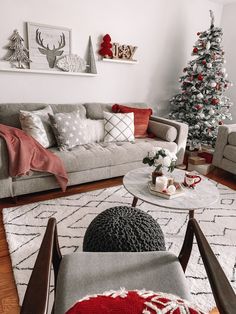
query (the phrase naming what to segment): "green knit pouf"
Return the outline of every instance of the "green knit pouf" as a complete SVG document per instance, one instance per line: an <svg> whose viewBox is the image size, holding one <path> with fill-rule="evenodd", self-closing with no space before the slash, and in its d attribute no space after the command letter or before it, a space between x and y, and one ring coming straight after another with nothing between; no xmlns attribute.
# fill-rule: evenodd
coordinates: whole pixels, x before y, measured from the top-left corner
<svg viewBox="0 0 236 314"><path fill-rule="evenodd" d="M163 233L160 226L153 217L141 210L133 207L123 206L118 206L116 207L110 208L104 211L94 218L88 227L85 234L83 244L83 251L90 252L131 252L154 251L165 251L165 242Z"/></svg>

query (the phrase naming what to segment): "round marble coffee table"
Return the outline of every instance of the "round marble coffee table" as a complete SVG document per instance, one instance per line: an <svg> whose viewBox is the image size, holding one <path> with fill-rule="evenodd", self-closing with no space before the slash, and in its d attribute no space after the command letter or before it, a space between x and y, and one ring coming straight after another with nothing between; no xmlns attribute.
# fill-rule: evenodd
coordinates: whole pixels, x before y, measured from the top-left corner
<svg viewBox="0 0 236 314"><path fill-rule="evenodd" d="M206 207L214 203L218 200L219 196L219 192L216 186L206 178L203 176L201 176L202 180L194 189L189 188L185 188L185 192L183 195L173 199L167 199L151 194L148 189L148 183L151 179L151 174L152 170L148 167L143 167L131 171L126 174L123 179L123 184L127 191L134 196L132 206L135 207L137 203L138 199L151 204L166 208L173 209L185 210L189 211L189 218L194 218L194 210ZM183 170L175 169L171 175L176 180L174 181L183 182L184 178L185 171Z"/></svg>

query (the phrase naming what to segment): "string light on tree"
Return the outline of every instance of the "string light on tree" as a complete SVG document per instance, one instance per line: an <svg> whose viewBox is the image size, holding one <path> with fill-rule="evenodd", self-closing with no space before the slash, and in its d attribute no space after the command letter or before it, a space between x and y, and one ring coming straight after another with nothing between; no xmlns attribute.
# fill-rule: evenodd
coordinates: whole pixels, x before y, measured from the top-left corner
<svg viewBox="0 0 236 314"><path fill-rule="evenodd" d="M184 73L179 80L181 84L181 92L173 97L170 101L171 102L172 110L170 114L170 118L189 124L189 133L187 145L192 149L199 148L201 144L205 144L214 146L216 139L219 125L223 125L223 120L228 119L233 120L229 111L232 103L228 97L224 96L225 90L232 85L227 79L227 75L225 67L224 52L220 44L222 40L223 33L221 28L214 26L214 15L210 9L211 24L208 30L197 33L198 38L193 48L192 53L193 58L183 70Z"/></svg>

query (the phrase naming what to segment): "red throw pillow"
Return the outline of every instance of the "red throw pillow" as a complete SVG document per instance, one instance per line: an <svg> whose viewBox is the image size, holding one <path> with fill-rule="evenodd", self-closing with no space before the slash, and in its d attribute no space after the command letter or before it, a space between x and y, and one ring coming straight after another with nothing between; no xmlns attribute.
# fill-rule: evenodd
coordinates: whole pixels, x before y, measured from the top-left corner
<svg viewBox="0 0 236 314"><path fill-rule="evenodd" d="M140 138L148 136L147 131L149 119L152 114L152 109L148 108L134 108L116 104L112 106L112 111L116 113L128 113L133 112L134 114L134 123L135 131L134 133L135 137L140 137Z"/></svg>
<svg viewBox="0 0 236 314"><path fill-rule="evenodd" d="M67 311L66 314L136 314L152 314L159 313L158 309L161 310L166 314L178 314L182 313L197 314L205 314L192 306L189 302L171 294L141 290L127 291L123 288L118 291L111 291L98 295L88 296L80 300Z"/></svg>

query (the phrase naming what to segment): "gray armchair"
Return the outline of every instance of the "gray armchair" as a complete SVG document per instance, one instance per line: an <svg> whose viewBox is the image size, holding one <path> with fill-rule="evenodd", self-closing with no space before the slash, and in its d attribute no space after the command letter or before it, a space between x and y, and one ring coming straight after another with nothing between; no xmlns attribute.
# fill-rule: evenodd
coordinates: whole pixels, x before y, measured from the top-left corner
<svg viewBox="0 0 236 314"><path fill-rule="evenodd" d="M220 168L225 170L234 174L236 174L236 124L230 124L232 125L228 125L220 126L218 132L213 160L213 165Z"/></svg>
<svg viewBox="0 0 236 314"><path fill-rule="evenodd" d="M52 217L49 221L47 228L27 289L21 310L21 314L46 314L48 307L48 299L50 287L50 280L51 266L53 263L55 284L55 300L53 313L58 314L64 314L67 309L78 299L95 292L93 291L102 292L106 290L121 288L119 286L124 286L128 289L140 289L144 288L148 290L161 291L176 294L184 298L189 300L191 297L184 273L190 257L193 243L194 235L196 240L207 274L217 306L221 314L235 314L236 306L236 296L221 267L217 259L211 249L196 220L190 218L182 248L178 256L166 251L134 252L82 252L76 253L62 257L58 244L56 224L56 220Z"/></svg>

